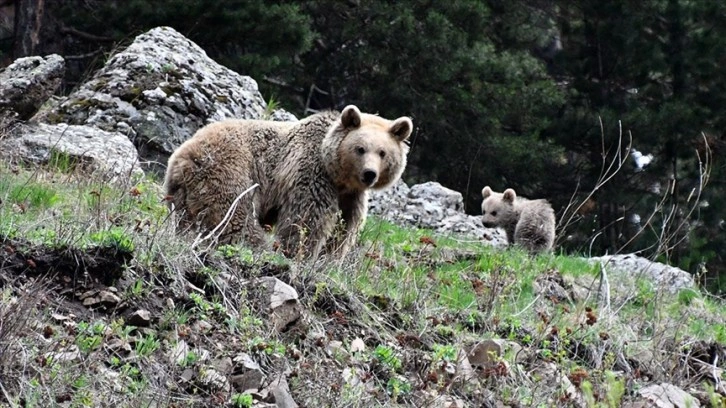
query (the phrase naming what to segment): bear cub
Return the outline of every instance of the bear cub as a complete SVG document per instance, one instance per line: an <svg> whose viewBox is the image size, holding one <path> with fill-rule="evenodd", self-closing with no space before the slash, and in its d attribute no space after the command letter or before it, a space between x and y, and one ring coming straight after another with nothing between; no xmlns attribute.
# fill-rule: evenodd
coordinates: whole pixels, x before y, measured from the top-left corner
<svg viewBox="0 0 726 408"><path fill-rule="evenodd" d="M405 116L392 121L372 114L362 113L355 105L348 105L342 112L328 111L315 114L296 122L283 122L231 119L206 125L179 147L169 158L165 180L165 190L172 208L181 214L181 226L198 228L206 232L216 232L219 243L234 243L242 241L259 248L271 247L266 226L272 226L280 249L288 255L314 258L324 253L341 259L355 243L367 214L367 190L385 188L396 182L404 171L409 147L406 141L413 129L412 120ZM244 194L246 190L256 184L256 188Z"/></svg>
<svg viewBox="0 0 726 408"><path fill-rule="evenodd" d="M501 193L495 192L487 185L482 190L482 195L484 199L482 203L482 219L484 226L489 228L500 227L505 230L510 245L514 244L522 247L531 253L550 251L553 247L555 235L555 214L550 204L545 199L530 200L517 196L514 190L510 188Z"/></svg>

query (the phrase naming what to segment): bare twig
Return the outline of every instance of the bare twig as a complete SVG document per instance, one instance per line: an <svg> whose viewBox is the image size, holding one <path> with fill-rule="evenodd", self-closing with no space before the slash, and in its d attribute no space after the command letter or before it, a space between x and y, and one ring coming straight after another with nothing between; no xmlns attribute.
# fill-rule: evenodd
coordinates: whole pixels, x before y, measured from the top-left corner
<svg viewBox="0 0 726 408"><path fill-rule="evenodd" d="M224 230L228 224L233 214L236 209L240 199L260 185L256 183L238 195L231 205L223 218L216 227L205 236L201 238L201 233L196 237L195 241L191 244L191 249L195 248L203 242L213 237L215 242Z"/></svg>

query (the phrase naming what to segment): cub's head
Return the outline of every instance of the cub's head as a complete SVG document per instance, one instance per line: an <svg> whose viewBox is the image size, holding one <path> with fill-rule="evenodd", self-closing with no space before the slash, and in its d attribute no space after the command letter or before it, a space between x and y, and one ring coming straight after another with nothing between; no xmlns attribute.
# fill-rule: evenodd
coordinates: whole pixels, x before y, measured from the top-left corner
<svg viewBox="0 0 726 408"><path fill-rule="evenodd" d="M482 221L484 226L488 228L501 227L510 222L514 218L516 218L514 207L514 203L516 199L516 194L514 190L510 188L501 193L494 192L488 185L482 189L482 195L484 199L482 203Z"/></svg>
<svg viewBox="0 0 726 408"><path fill-rule="evenodd" d="M348 105L341 113L338 124L330 131L338 134L340 138L340 143L337 148L337 160L335 172L337 176L337 182L352 190L381 189L391 185L399 179L406 166L409 147L405 142L412 133L413 127L411 119L407 117L401 117L393 121L371 114L361 113L355 105Z"/></svg>

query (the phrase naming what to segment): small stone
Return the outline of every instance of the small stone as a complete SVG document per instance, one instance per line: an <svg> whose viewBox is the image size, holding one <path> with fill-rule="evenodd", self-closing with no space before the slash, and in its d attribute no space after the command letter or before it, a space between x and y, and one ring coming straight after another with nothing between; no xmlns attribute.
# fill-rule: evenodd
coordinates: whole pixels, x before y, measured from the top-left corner
<svg viewBox="0 0 726 408"><path fill-rule="evenodd" d="M266 291L263 300L271 312L270 318L276 331L283 332L300 319L302 312L302 306L299 304L297 291L289 285L276 278L270 277L264 277L255 281Z"/></svg>
<svg viewBox="0 0 726 408"><path fill-rule="evenodd" d="M234 358L234 371L235 375L230 376L230 381L237 392L244 392L250 390L259 390L265 378L265 376L260 367L251 356L245 353L242 353Z"/></svg>
<svg viewBox="0 0 726 408"><path fill-rule="evenodd" d="M183 382L190 382L194 375L194 371L193 370L188 368L183 371L180 377L180 378L182 381Z"/></svg>
<svg viewBox="0 0 726 408"><path fill-rule="evenodd" d="M202 320L196 320L192 325L192 329L196 332L201 333L205 333L210 331L213 327L209 322Z"/></svg>
<svg viewBox="0 0 726 408"><path fill-rule="evenodd" d="M80 300L84 300L90 297L92 297L99 293L99 291L97 290L88 290L90 291L83 292L79 297Z"/></svg>
<svg viewBox="0 0 726 408"><path fill-rule="evenodd" d="M101 291L99 295L101 303L102 303L108 306L114 306L121 302L121 301L120 297L109 291Z"/></svg>
<svg viewBox="0 0 726 408"><path fill-rule="evenodd" d="M128 319L128 324L139 327L148 327L151 322L151 316L149 310L140 309L131 314Z"/></svg>
<svg viewBox="0 0 726 408"><path fill-rule="evenodd" d="M228 375L232 372L233 364L233 360L229 357L225 357L211 361L211 365L219 372L224 375Z"/></svg>
<svg viewBox="0 0 726 408"><path fill-rule="evenodd" d="M56 362L63 362L80 361L81 356L78 347L74 345L68 347L65 351L44 353L44 356L46 360L50 359L51 361Z"/></svg>
<svg viewBox="0 0 726 408"><path fill-rule="evenodd" d="M88 297L84 299L83 300L82 304L87 307L97 305L101 303L100 298L96 297Z"/></svg>
<svg viewBox="0 0 726 408"><path fill-rule="evenodd" d="M326 347L326 351L328 355L333 356L343 355L347 354L344 349L343 347L343 343L342 342L337 340L332 340L334 341L330 341Z"/></svg>
<svg viewBox="0 0 726 408"><path fill-rule="evenodd" d="M118 338L110 340L103 345L105 349L116 354L125 355L132 351L132 347L128 342Z"/></svg>
<svg viewBox="0 0 726 408"><path fill-rule="evenodd" d="M207 387L211 389L217 390L221 390L225 392L229 392L231 388L230 385L225 376L214 369L210 367L208 367L200 371L199 379L200 383Z"/></svg>
<svg viewBox="0 0 726 408"><path fill-rule="evenodd" d="M186 363L187 356L190 350L188 344L183 340L179 340L177 343L169 353L168 355L169 361L173 364L182 365Z"/></svg>
<svg viewBox="0 0 726 408"><path fill-rule="evenodd" d="M350 348L350 352L352 353L361 352L365 351L366 345L365 347L365 342L360 338L355 338L351 343Z"/></svg>
<svg viewBox="0 0 726 408"><path fill-rule="evenodd" d="M284 377L281 377L276 380L272 382L270 386L271 392L274 396L275 402L278 408L297 408L298 406L293 399L290 393L288 384Z"/></svg>

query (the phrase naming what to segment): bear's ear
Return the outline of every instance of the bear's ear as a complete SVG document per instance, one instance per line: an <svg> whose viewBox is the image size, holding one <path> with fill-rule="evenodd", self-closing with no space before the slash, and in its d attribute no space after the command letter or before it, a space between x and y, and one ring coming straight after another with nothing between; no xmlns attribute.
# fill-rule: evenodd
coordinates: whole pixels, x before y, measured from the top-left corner
<svg viewBox="0 0 726 408"><path fill-rule="evenodd" d="M341 122L344 128L358 128L361 124L361 113L359 109L354 105L347 105L343 110L341 114Z"/></svg>
<svg viewBox="0 0 726 408"><path fill-rule="evenodd" d="M402 117L395 120L390 129L391 133L398 142L402 142L406 140L410 136L412 132L413 126L411 119L407 117Z"/></svg>
<svg viewBox="0 0 726 408"><path fill-rule="evenodd" d="M489 186L487 186L483 188L481 193L484 199L485 199L491 195L493 191L492 190Z"/></svg>
<svg viewBox="0 0 726 408"><path fill-rule="evenodd" d="M503 195L503 199L504 201L513 203L514 202L516 198L516 194L514 190L510 188L504 191Z"/></svg>

